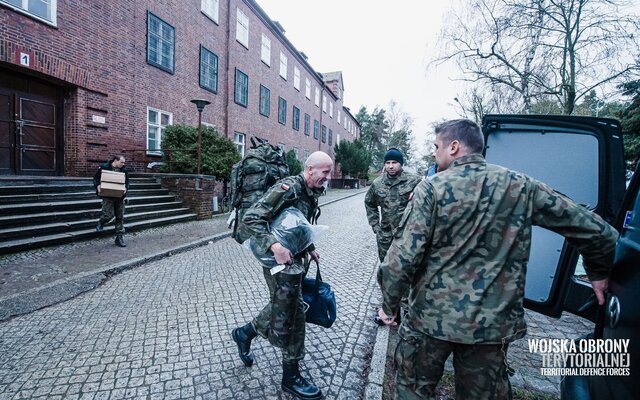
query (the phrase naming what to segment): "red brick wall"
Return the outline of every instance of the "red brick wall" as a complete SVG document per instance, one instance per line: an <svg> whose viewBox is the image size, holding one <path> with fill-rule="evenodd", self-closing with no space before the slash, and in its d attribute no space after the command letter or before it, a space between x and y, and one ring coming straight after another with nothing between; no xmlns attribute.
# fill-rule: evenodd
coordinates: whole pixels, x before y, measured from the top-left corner
<svg viewBox="0 0 640 400"><path fill-rule="evenodd" d="M53 27L0 5L0 72L6 67L53 82L65 87L66 96L64 101L65 175L90 176L98 165L114 153L125 153L130 168L141 172L149 161L160 161L157 157L145 155L147 106L172 113L174 124L197 124L198 114L190 99L202 98L212 102L203 111L203 122L215 124L220 133L232 139L235 131L246 133L248 142L252 135L265 137L273 143L284 143L287 150L297 147L301 158L305 148L311 152L320 149L332 155L332 147L313 139L313 119L322 119L322 123L333 130L333 145L339 133L343 140L351 138L336 119L342 104L326 89L327 98L335 102L333 119L314 105L314 88L322 85L322 80L285 44L251 0L230 0L231 8L227 10L227 2L221 0L217 25L200 11L200 0L193 0L179 4L166 0L90 2L75 2L58 0L57 27ZM150 65L146 61L147 11L175 27L175 70L172 74ZM218 92L214 93L199 87L199 60L200 44L218 56ZM247 109L234 103L235 66L249 75L249 103ZM248 51L235 40L236 20L236 7L241 7L250 18ZM268 119L259 114L259 87L261 83L271 89L271 114ZM272 39L270 68L260 61L262 31ZM288 81L279 77L279 56L281 48L288 54ZM282 125L277 122L279 95L287 100L287 124ZM33 65L28 68L20 66L17 55L21 50L32 54ZM292 105L301 109L299 132L292 129ZM301 72L300 92L293 88L293 65L298 66ZM311 115L311 135L306 137L303 132L305 112ZM308 101L304 94L305 77L312 79L312 98ZM93 117L104 118L105 123L94 122ZM227 42L227 28L231 36Z"/></svg>
<svg viewBox="0 0 640 400"><path fill-rule="evenodd" d="M214 196L218 198L218 204L221 204L224 188L222 182L216 181L214 177L206 176L183 175L173 174L150 174L150 176L160 179L162 186L174 194L185 206L198 215L198 219L212 218L213 210L212 202Z"/></svg>

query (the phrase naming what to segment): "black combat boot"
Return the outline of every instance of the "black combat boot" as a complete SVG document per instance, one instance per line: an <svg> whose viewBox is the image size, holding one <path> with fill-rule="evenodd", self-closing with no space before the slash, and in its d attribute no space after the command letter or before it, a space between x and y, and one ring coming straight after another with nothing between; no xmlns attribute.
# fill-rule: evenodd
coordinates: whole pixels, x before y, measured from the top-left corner
<svg viewBox="0 0 640 400"><path fill-rule="evenodd" d="M257 333L250 322L242 327L233 329L232 332L232 337L237 345L240 358L244 364L244 365L248 367L252 366L254 359L253 355L250 349L252 339L256 337Z"/></svg>
<svg viewBox="0 0 640 400"><path fill-rule="evenodd" d="M116 245L120 247L125 247L127 246L123 236L122 234L118 234L116 237L115 242Z"/></svg>
<svg viewBox="0 0 640 400"><path fill-rule="evenodd" d="M291 362L283 361L283 374L281 386L282 390L300 398L306 400L311 400L322 399L322 393L320 389L311 383L308 382L305 378L300 375L297 361L289 361Z"/></svg>
<svg viewBox="0 0 640 400"><path fill-rule="evenodd" d="M104 228L104 225L100 222L98 222L98 223L95 229L96 229L96 232L102 232Z"/></svg>

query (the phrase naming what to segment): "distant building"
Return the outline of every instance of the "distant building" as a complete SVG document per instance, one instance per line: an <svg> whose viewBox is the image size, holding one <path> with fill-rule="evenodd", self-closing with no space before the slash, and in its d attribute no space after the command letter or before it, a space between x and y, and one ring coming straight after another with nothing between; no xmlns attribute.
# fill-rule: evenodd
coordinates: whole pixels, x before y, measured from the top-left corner
<svg viewBox="0 0 640 400"><path fill-rule="evenodd" d="M340 140L352 141L359 136L360 127L344 103L344 87L341 72L320 74L310 66L304 53L297 50L284 34L282 26L273 20L252 0L202 0L198 2L137 1L73 2L66 0L0 0L0 174L87 176L111 154L122 152L128 159L128 164L140 172L150 163L161 161L160 145L164 129L171 124L197 124L197 110L190 100L198 98L210 101L203 111L203 123L215 125L219 133L235 142L242 153L252 136L263 137L287 150L294 149L302 162L312 151L323 150L333 156L333 146Z"/></svg>

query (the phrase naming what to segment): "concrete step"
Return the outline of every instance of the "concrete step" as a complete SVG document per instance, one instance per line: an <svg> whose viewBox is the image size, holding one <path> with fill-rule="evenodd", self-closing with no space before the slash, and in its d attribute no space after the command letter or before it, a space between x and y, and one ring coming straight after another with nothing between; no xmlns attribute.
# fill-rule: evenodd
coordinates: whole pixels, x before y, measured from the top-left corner
<svg viewBox="0 0 640 400"><path fill-rule="evenodd" d="M0 254L4 254L31 249L61 244L113 234L115 229L113 225L105 227L104 232L96 233L95 228L40 236L33 238L25 238L2 242L0 242ZM194 220L197 216L194 214L186 214L182 215L146 220L128 223L125 215L125 230L129 232L149 228Z"/></svg>
<svg viewBox="0 0 640 400"><path fill-rule="evenodd" d="M99 218L100 211L99 207L94 209L87 209L26 214L6 215L0 215L0 229L2 229L19 226L39 225L48 223L79 220L94 219ZM177 201L172 202L154 203L135 205L125 205L125 214L131 214L156 211L170 210L182 208L182 203Z"/></svg>
<svg viewBox="0 0 640 400"><path fill-rule="evenodd" d="M0 229L0 241L6 241L29 237L45 236L58 233L95 228L99 217L99 213L89 219L52 222L41 224L36 224L25 226L17 226ZM187 208L174 208L176 209L158 210L127 214L125 212L125 222L135 222L145 220L172 217L191 213Z"/></svg>
<svg viewBox="0 0 640 400"><path fill-rule="evenodd" d="M74 201L86 199L96 199L96 193L92 189L91 191L73 192L45 193L8 195L0 195L0 205L5 204L13 204L24 203L29 204L45 202ZM144 189L139 189L137 188L129 190L128 197L144 197L160 195L169 195L169 190L160 188Z"/></svg>

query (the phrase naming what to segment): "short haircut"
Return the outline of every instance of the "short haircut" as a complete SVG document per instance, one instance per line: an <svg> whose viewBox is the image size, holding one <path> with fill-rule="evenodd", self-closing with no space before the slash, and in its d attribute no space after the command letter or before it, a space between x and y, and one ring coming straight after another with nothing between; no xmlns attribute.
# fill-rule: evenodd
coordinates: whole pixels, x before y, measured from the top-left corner
<svg viewBox="0 0 640 400"><path fill-rule="evenodd" d="M124 158L126 157L122 154L117 154L112 157L111 162L122 159L123 158Z"/></svg>
<svg viewBox="0 0 640 400"><path fill-rule="evenodd" d="M484 137L478 124L468 119L458 119L444 122L435 128L435 135L441 137L443 141L449 143L455 140L457 140L465 146L472 154L477 153L482 153L484 146Z"/></svg>

